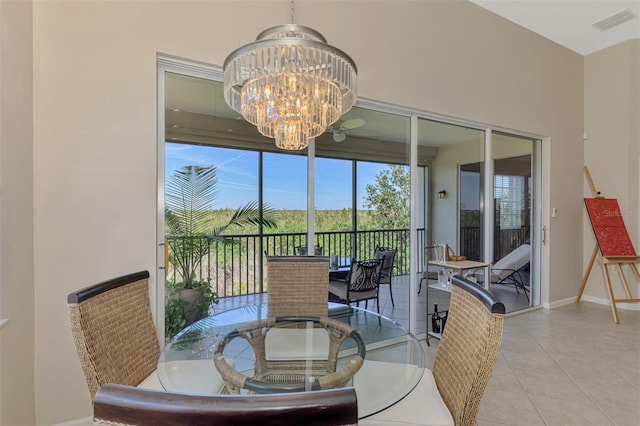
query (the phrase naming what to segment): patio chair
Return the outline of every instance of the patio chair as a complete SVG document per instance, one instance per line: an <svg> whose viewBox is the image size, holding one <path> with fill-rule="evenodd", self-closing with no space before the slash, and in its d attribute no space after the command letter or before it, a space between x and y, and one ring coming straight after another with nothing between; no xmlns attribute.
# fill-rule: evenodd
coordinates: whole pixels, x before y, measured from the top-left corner
<svg viewBox="0 0 640 426"><path fill-rule="evenodd" d="M307 256L308 254L308 248L305 246L297 246L295 247L296 255L301 256ZM317 256L322 256L323 254L323 247L319 246L315 246L314 249L314 255Z"/></svg>
<svg viewBox="0 0 640 426"><path fill-rule="evenodd" d="M368 300L375 298L378 312L380 314L379 293L379 283L380 271L382 264L382 259L375 260L359 261L353 259L351 263L351 269L348 276L343 280L331 280L329 283L329 292L338 300L344 303L349 304L356 302L365 301L365 308L368 308Z"/></svg>
<svg viewBox="0 0 640 426"><path fill-rule="evenodd" d="M77 291L69 294L67 299L72 333L75 345L92 400L99 388L107 383L116 383L126 385L162 389L156 371L160 348L150 306L149 293L149 271L143 271L112 279Z"/></svg>
<svg viewBox="0 0 640 426"><path fill-rule="evenodd" d="M426 281L427 288L429 284L429 280L438 280L438 271L439 267L429 265L429 260L435 257L432 252L438 247L436 246L425 246L424 251L424 271L419 284L418 294L420 294L422 286L423 281Z"/></svg>
<svg viewBox="0 0 640 426"><path fill-rule="evenodd" d="M394 263L395 257L397 252L397 248L391 249L387 249L383 247L376 247L374 253L374 260L382 260L382 264L380 268L379 279L379 284L389 284L390 297L392 302L392 306L396 306L393 299L392 284L392 279Z"/></svg>
<svg viewBox="0 0 640 426"><path fill-rule="evenodd" d="M235 426L254 425L273 426L277 425L300 424L316 426L337 426L356 425L358 421L357 400L355 390L351 388L344 388L314 392L296 393L273 395L198 395L163 392L107 383L97 392L94 405L94 424L101 426L124 425L206 426L215 425Z"/></svg>
<svg viewBox="0 0 640 426"><path fill-rule="evenodd" d="M348 325L336 319L330 319L328 315L328 290L329 276L328 257L289 256L285 257L267 257L268 290L267 319L241 325L221 339L214 356L214 363L220 374L227 383L227 392L237 393L242 389L258 393L291 392L332 388L346 385L354 374L360 369L364 360L366 349L360 334ZM245 339L250 345L255 357L254 371L251 377L236 370L224 356L225 349L237 338ZM341 344L350 337L358 348L351 361L336 370ZM310 382L305 382L310 375L314 379Z"/></svg>

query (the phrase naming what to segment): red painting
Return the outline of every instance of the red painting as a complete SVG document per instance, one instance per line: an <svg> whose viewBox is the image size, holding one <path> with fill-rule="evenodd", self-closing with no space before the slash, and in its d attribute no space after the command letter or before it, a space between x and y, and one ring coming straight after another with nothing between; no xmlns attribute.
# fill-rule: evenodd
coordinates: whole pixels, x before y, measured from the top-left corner
<svg viewBox="0 0 640 426"><path fill-rule="evenodd" d="M585 198L585 203L590 220L603 257L628 256L636 256L635 250L625 226L623 214L619 207L617 199L597 198Z"/></svg>

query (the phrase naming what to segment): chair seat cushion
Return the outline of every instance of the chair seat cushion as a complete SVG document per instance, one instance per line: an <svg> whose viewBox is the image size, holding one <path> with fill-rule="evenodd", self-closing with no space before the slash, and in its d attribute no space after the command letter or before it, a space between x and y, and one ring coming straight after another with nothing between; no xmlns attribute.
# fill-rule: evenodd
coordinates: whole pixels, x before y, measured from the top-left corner
<svg viewBox="0 0 640 426"><path fill-rule="evenodd" d="M160 382L157 370L154 370L151 374L144 379L137 387L148 389L157 390L164 390L164 389Z"/></svg>
<svg viewBox="0 0 640 426"><path fill-rule="evenodd" d="M346 282L336 281L329 281L329 292L337 297L341 300L347 300L347 293L348 285ZM349 301L353 302L363 300L369 299L376 298L377 294L377 289L367 291L359 292L349 292Z"/></svg>
<svg viewBox="0 0 640 426"><path fill-rule="evenodd" d="M329 281L329 292L337 297L341 300L346 300L347 296L348 283L343 281Z"/></svg>
<svg viewBox="0 0 640 426"><path fill-rule="evenodd" d="M417 425L440 426L453 426L454 422L452 417L438 390L431 370L425 369L422 378L416 387L404 398L392 406L376 414L361 420L358 424L367 426L386 425Z"/></svg>

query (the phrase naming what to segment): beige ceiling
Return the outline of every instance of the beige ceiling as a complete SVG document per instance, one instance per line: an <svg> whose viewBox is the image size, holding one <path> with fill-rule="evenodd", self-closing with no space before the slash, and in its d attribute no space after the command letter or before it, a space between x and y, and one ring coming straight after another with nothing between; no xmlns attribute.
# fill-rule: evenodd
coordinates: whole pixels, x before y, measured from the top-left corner
<svg viewBox="0 0 640 426"><path fill-rule="evenodd" d="M628 0L624 1L616 0L470 0L471 2L574 51L582 55L587 55L627 40L640 38L640 0ZM636 17L608 30L602 31L591 25L596 22L609 17L624 10L629 12Z"/></svg>
<svg viewBox="0 0 640 426"><path fill-rule="evenodd" d="M240 114L228 107L223 98L222 91L222 83L178 74L168 74L166 81L165 101L167 112L165 125L168 139L174 137L178 140L184 140L187 133L219 138L256 139L261 138L256 129L244 121ZM365 121L365 125L347 132L348 139L376 140L391 142L407 142L409 135L409 117L396 115L362 108L354 107L341 118L338 123L357 118ZM423 135L419 145L434 147L467 142L478 139L482 136L479 130L428 120L419 121L419 134ZM330 138L330 134L326 133L321 138Z"/></svg>

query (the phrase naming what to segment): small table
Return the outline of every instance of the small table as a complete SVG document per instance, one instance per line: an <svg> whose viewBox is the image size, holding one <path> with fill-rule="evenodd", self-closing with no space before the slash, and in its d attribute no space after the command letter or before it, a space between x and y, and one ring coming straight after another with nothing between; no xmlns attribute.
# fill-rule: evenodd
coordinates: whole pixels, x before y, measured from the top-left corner
<svg viewBox="0 0 640 426"><path fill-rule="evenodd" d="M342 266L344 267L340 267L337 269L329 269L329 279L332 280L338 280L345 279L348 275L351 269L351 266Z"/></svg>
<svg viewBox="0 0 640 426"><path fill-rule="evenodd" d="M439 267L443 269L450 269L456 271L464 277L466 278L470 271L480 269L486 269L487 273L486 277L491 277L491 264L487 263L467 260L461 261L445 261L429 260L428 265ZM444 286L437 284L429 284L428 279L427 280L427 288L431 288L448 292L452 291L450 285ZM433 337L440 340L441 334L439 333L435 333L432 331L428 331L426 339L427 345L429 345L429 338ZM428 299L428 289L427 292L427 313L429 304ZM488 283L490 280L485 279L483 282Z"/></svg>
<svg viewBox="0 0 640 426"><path fill-rule="evenodd" d="M443 261L429 260L428 263L430 265L440 267L444 269L451 269L457 271L465 277L468 275L468 271L486 268L488 273L489 278L491 275L490 265L489 263L466 260L462 261ZM488 282L485 279L484 282Z"/></svg>
<svg viewBox="0 0 640 426"><path fill-rule="evenodd" d="M409 394L420 380L424 371L424 353L418 339L401 325L368 310L329 302L329 317L349 324L352 328L359 331L366 348L366 355L363 365L347 385L355 387L358 394L358 405L359 417L363 418L388 408ZM221 392L223 383L214 365L213 359L217 346L221 339L241 324L266 318L267 312L266 304L249 305L205 318L184 329L162 351L158 364L158 373L161 384L168 391L198 394L215 394ZM236 338L238 344L225 350L224 356L235 364L235 369L251 376L253 372L255 357L248 343ZM338 362L346 362L354 352L353 344L347 340L341 350Z"/></svg>

